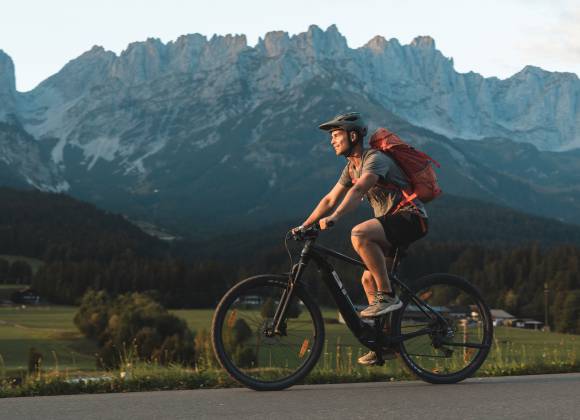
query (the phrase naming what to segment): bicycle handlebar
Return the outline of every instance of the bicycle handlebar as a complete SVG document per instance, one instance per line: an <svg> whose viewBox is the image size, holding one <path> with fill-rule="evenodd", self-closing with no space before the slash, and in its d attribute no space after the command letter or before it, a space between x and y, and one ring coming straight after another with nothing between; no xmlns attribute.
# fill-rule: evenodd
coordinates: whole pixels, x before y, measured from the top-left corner
<svg viewBox="0 0 580 420"><path fill-rule="evenodd" d="M308 227L303 227L299 229L295 232L292 232L293 239L299 241L316 238L321 230L322 231L318 222L316 222ZM330 221L327 226L332 227L336 224L332 221Z"/></svg>

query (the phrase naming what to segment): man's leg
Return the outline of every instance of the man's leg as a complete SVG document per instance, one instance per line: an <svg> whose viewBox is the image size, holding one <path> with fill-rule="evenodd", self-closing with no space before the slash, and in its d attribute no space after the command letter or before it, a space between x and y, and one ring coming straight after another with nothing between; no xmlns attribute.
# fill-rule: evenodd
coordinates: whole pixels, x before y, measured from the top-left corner
<svg viewBox="0 0 580 420"><path fill-rule="evenodd" d="M362 273L361 282L366 295L369 304L373 302L377 291L377 288L375 280L370 271L366 270Z"/></svg>
<svg viewBox="0 0 580 420"><path fill-rule="evenodd" d="M386 238L382 225L375 219L371 219L356 226L352 229L351 236L351 240L354 248L364 262L376 284L376 290L380 292L390 293L392 291L386 265L385 254L391 247Z"/></svg>
<svg viewBox="0 0 580 420"><path fill-rule="evenodd" d="M386 264L387 260L384 256L390 253L391 246L386 238L383 227L377 219L371 219L354 227L351 234L351 240L356 251L362 259L375 282L376 288L376 297L368 308L360 312L361 317L375 317L399 309L402 305L401 301L395 296L391 287L390 281Z"/></svg>
<svg viewBox="0 0 580 420"><path fill-rule="evenodd" d="M375 300L377 288L377 282L369 270L364 270L361 281L367 297L369 304L372 304ZM359 364L366 366L373 366L377 364L379 360L377 353L373 351L369 351L357 360ZM364 227L360 229L353 229L352 242L356 250L360 249L363 240L359 239L365 235L361 232L364 232ZM385 259L387 272L392 262L392 258L390 258L390 247L385 239L386 246L381 247ZM396 354L394 350L385 350L381 352L382 360L391 360L396 358ZM387 322L386 328L390 328ZM385 333L390 333L387 329Z"/></svg>

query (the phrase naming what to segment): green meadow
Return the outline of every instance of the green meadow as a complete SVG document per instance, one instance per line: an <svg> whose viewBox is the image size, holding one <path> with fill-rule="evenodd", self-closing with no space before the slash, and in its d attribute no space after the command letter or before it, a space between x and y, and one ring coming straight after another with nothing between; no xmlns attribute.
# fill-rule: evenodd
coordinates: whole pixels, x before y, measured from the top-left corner
<svg viewBox="0 0 580 420"><path fill-rule="evenodd" d="M47 306L22 306L0 307L0 375L13 375L27 370L29 353L32 348L42 354L42 367L45 372L96 373L95 360L93 355L96 350L95 344L81 336L73 322L77 307L49 305ZM515 371L522 372L529 368L531 373L541 371L543 366L548 371L566 370L566 367L580 366L580 336L503 327L495 328L494 346L486 363L482 368L482 374L508 374ZM318 370L338 372L347 375L363 375L369 368L359 367L355 359L366 351L356 340L344 325L337 323L337 312L333 310L324 310L326 333L325 351L318 365ZM194 332L209 331L213 310L174 310L175 314L185 319ZM401 361L391 361L381 368L375 368L375 372L382 371L385 375L399 376L402 372Z"/></svg>
<svg viewBox="0 0 580 420"><path fill-rule="evenodd" d="M95 370L94 354L96 346L80 334L72 321L77 308L66 306L50 306L28 306L0 307L0 352L2 368L8 373L26 371L28 367L29 354L32 349L42 354L42 367L46 370Z"/></svg>

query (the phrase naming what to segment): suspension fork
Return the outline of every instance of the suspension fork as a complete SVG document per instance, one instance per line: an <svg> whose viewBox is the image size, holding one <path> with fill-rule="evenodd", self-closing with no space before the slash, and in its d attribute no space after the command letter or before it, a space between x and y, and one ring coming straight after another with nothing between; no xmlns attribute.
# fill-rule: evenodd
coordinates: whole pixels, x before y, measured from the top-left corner
<svg viewBox="0 0 580 420"><path fill-rule="evenodd" d="M272 335L285 335L285 323L288 307L292 298L297 284L308 264L309 258L303 249L300 260L293 268L288 280L288 286L282 293L279 304L275 312L272 324L273 328ZM306 245L304 249L307 249Z"/></svg>

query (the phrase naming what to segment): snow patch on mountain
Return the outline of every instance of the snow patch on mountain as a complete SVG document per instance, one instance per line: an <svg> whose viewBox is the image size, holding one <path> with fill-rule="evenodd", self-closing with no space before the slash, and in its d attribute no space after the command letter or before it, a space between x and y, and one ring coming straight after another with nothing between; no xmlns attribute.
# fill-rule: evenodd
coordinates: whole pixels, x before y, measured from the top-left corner
<svg viewBox="0 0 580 420"><path fill-rule="evenodd" d="M127 175L136 171L137 173L142 174L146 174L146 169L144 164L144 160L158 153L167 145L168 139L164 138L153 143L148 145L149 150L141 156L128 164L125 173Z"/></svg>
<svg viewBox="0 0 580 420"><path fill-rule="evenodd" d="M48 184L36 181L26 176L26 180L28 184L42 191L52 192L57 193L63 193L69 191L70 187L69 183L67 181L63 181L55 184Z"/></svg>
<svg viewBox="0 0 580 420"><path fill-rule="evenodd" d="M91 170L100 158L109 162L113 161L120 147L120 138L116 137L109 138L104 136L96 138L81 146L82 147L85 160L90 160L90 162L87 166L87 170Z"/></svg>

